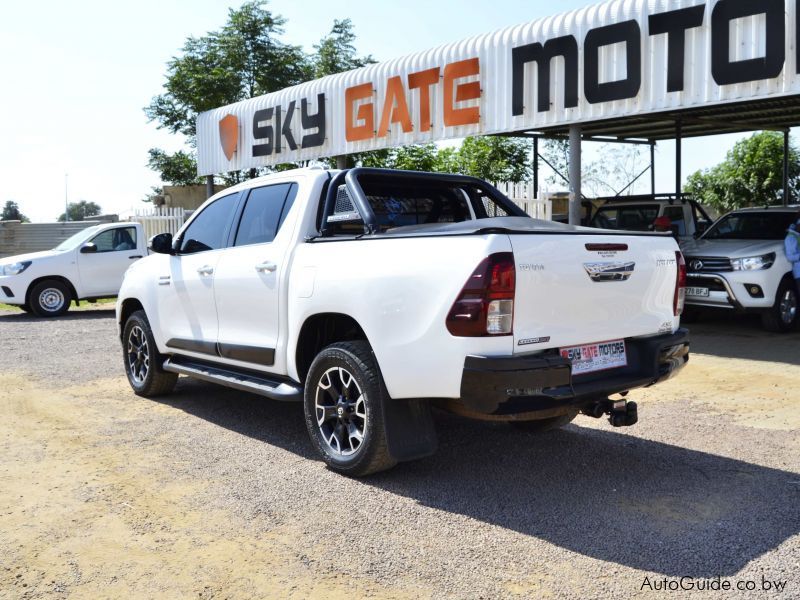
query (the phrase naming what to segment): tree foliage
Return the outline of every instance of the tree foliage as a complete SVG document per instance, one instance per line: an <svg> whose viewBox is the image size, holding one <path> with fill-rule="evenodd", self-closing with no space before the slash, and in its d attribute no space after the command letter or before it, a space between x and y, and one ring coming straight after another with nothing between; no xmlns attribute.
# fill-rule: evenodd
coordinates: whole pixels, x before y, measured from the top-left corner
<svg viewBox="0 0 800 600"><path fill-rule="evenodd" d="M12 221L10 220L19 221L26 223L30 221L21 211L17 203L12 200L7 200L0 214L0 221Z"/></svg>
<svg viewBox="0 0 800 600"><path fill-rule="evenodd" d="M468 137L457 147L438 147L432 143L399 147L391 149L363 153L357 156L349 166L359 166L461 174L477 177L494 183L517 182L530 180L530 144L526 141L514 138L488 137Z"/></svg>
<svg viewBox="0 0 800 600"><path fill-rule="evenodd" d="M101 207L97 204L93 202L84 200L80 200L79 202L68 203L67 210L69 217L68 221L83 221L90 217L100 215L102 211ZM63 213L57 218L58 222L65 222L65 214Z"/></svg>
<svg viewBox="0 0 800 600"><path fill-rule="evenodd" d="M691 174L683 190L690 193L699 201L720 210L725 211L747 206L766 205L783 203L783 134L779 132L760 132L737 142L727 154L726 159L717 166ZM800 161L797 150L792 144L790 148L789 163L789 190L793 198L797 198L800 185Z"/></svg>
<svg viewBox="0 0 800 600"><path fill-rule="evenodd" d="M203 183L197 174L197 163L194 155L188 152L180 151L173 154L169 154L162 150L153 148L149 150L149 156L148 165L151 169L160 173L161 181L170 185L195 185Z"/></svg>
<svg viewBox="0 0 800 600"><path fill-rule="evenodd" d="M189 37L182 48L181 55L169 60L163 93L153 98L145 113L151 121L156 121L159 127L185 135L193 141L196 131L196 117L201 112L282 89L307 80L312 72L312 65L300 47L283 43L279 38L284 32L285 19L265 9L265 1L256 0L247 2L237 9L230 9L227 22L221 29L200 37Z"/></svg>
<svg viewBox="0 0 800 600"><path fill-rule="evenodd" d="M496 183L504 182L520 182L529 178L530 158L530 145L527 141L516 138L492 136L470 137L465 139L455 154L455 166L458 173L472 176Z"/></svg>
<svg viewBox="0 0 800 600"><path fill-rule="evenodd" d="M356 38L351 20L346 19L342 20L335 20L331 31L314 46L315 53L311 58L313 69L314 77L318 78L362 67L376 62L371 55L359 57L354 44Z"/></svg>
<svg viewBox="0 0 800 600"><path fill-rule="evenodd" d="M582 192L584 196L591 197L613 196L620 193L629 195L636 191L636 183L631 184L639 176L638 182L648 181L642 178L643 172L647 166L648 160L640 145L624 145L611 143L605 144L600 148L596 159L582 162ZM542 155L553 168L545 179L548 184L562 188L569 187L569 143L567 139L547 139L543 146Z"/></svg>
<svg viewBox="0 0 800 600"><path fill-rule="evenodd" d="M358 56L354 43L356 38L350 19L335 20L330 32L315 45L313 54L307 56L301 48L281 41L286 20L266 9L266 1L250 0L237 9L230 9L227 22L218 30L204 36L187 38L179 54L168 62L164 92L154 98L144 110L149 120L173 133L185 135L191 148L195 146L196 118L199 113L242 100L273 92L311 79L360 67L375 62L371 56ZM190 185L198 182L195 153L182 151L171 154L159 149L150 149L148 165L160 174L163 182L175 185ZM231 185L273 169L252 169L246 172L231 172L218 177L224 184ZM279 165L275 170L295 167Z"/></svg>

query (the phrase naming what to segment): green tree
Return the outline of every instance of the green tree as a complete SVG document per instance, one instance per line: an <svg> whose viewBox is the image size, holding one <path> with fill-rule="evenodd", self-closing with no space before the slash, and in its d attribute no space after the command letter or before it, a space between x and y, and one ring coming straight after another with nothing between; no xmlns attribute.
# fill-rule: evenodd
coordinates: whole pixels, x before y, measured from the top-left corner
<svg viewBox="0 0 800 600"><path fill-rule="evenodd" d="M257 0L247 2L238 9L229 9L228 21L221 29L200 37L188 37L182 49L182 54L169 60L163 93L153 98L145 112L150 121L157 122L159 128L183 134L193 141L196 134L196 117L201 112L282 89L307 80L312 72L311 64L300 47L282 43L280 37L284 32L285 19L265 9L265 2Z"/></svg>
<svg viewBox="0 0 800 600"><path fill-rule="evenodd" d="M496 136L484 136L480 137L469 137L464 140L453 158L456 172L480 178L494 183L519 182L528 180L530 176L530 144L525 140L517 138Z"/></svg>
<svg viewBox="0 0 800 600"><path fill-rule="evenodd" d="M154 148L149 150L149 156L148 165L151 169L160 173L161 181L170 185L195 185L203 183L197 174L197 163L194 155L188 152L180 151L173 154L167 154L164 150Z"/></svg>
<svg viewBox="0 0 800 600"><path fill-rule="evenodd" d="M692 194L696 199L721 211L725 211L747 206L777 204L782 203L783 175L783 135L779 132L760 132L737 142L727 154L726 159L718 165L709 169L698 171L689 176L684 191ZM791 144L789 159L789 190L791 197L797 198L800 185L800 162L797 149Z"/></svg>
<svg viewBox="0 0 800 600"><path fill-rule="evenodd" d="M356 166L464 174L480 178L494 183L527 181L530 177L529 164L530 146L527 141L516 138L486 136L465 138L458 147L438 147L432 143L413 145L352 155L348 156L348 167Z"/></svg>
<svg viewBox="0 0 800 600"><path fill-rule="evenodd" d="M28 218L21 212L18 205L15 201L7 200L0 214L0 221L9 221L11 220L20 221L24 223L30 222Z"/></svg>
<svg viewBox="0 0 800 600"><path fill-rule="evenodd" d="M362 67L376 62L371 55L358 57L354 42L356 37L353 31L353 26L350 19L335 20L331 30L318 44L314 45L315 52L311 59L313 66L314 77L318 78Z"/></svg>
<svg viewBox="0 0 800 600"><path fill-rule="evenodd" d="M550 174L546 177L545 181L551 185L558 187L568 187L569 151L569 143L567 139L546 139L543 144L540 152L542 156L552 167Z"/></svg>
<svg viewBox="0 0 800 600"><path fill-rule="evenodd" d="M286 19L267 10L263 0L250 0L237 9L229 9L228 19L223 27L204 36L187 38L180 55L169 60L163 94L154 97L144 111L149 120L174 133L184 135L192 149L195 145L197 115L201 112L286 88L311 78L313 71L312 63L299 46L288 45L280 40ZM176 184L183 185L197 182L188 173L196 159L193 152L179 152L171 155L159 149L151 149L149 165ZM239 172L232 172L220 178L227 184L235 184L245 177ZM259 174L258 169L251 169L248 176L253 177Z"/></svg>
<svg viewBox="0 0 800 600"><path fill-rule="evenodd" d="M90 217L100 215L102 211L101 207L96 203L84 200L80 200L79 202L73 202L68 204L67 209L70 222L75 221L83 221ZM57 218L58 222L65 222L65 214L63 213Z"/></svg>

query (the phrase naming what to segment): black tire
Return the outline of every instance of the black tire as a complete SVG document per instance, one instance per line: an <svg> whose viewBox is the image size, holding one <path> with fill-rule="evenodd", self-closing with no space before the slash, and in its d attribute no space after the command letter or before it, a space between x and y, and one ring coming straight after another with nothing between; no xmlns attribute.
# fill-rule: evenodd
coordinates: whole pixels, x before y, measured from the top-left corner
<svg viewBox="0 0 800 600"><path fill-rule="evenodd" d="M24 304L19 306L21 310L22 310L27 313L31 314L32 313L32 309L28 304Z"/></svg>
<svg viewBox="0 0 800 600"><path fill-rule="evenodd" d="M563 427L573 421L579 413L572 412L564 415L544 419L529 421L512 421L511 423L515 428L532 433L542 433Z"/></svg>
<svg viewBox="0 0 800 600"><path fill-rule="evenodd" d="M178 375L174 373L164 371L161 367L164 357L158 353L152 331L144 311L139 310L131 314L125 323L122 340L123 360L127 377L132 389L137 395L149 398L167 394L173 391Z"/></svg>
<svg viewBox="0 0 800 600"><path fill-rule="evenodd" d="M772 332L783 333L789 332L795 329L799 323L798 314L800 311L800 299L795 281L789 278L785 278L781 283L776 294L776 298L774 306L762 313L762 324L765 329Z"/></svg>
<svg viewBox="0 0 800 600"><path fill-rule="evenodd" d="M362 341L337 343L324 348L312 362L306 381L304 399L306 425L313 445L329 468L346 476L361 477L391 468L397 463L389 454L384 422L384 404L390 399L369 343Z"/></svg>
<svg viewBox="0 0 800 600"><path fill-rule="evenodd" d="M27 303L32 313L38 317L55 317L60 316L67 312L73 299L71 291L67 285L60 280L49 279L40 282L33 286Z"/></svg>

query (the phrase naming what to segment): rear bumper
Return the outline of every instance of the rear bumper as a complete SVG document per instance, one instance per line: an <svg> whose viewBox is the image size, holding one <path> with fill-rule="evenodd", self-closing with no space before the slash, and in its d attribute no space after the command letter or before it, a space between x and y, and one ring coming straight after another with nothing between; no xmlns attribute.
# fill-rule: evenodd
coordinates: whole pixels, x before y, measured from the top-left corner
<svg viewBox="0 0 800 600"><path fill-rule="evenodd" d="M626 340L628 366L584 375L572 376L570 361L557 355L545 356L496 358L468 356L465 361L462 378L460 403L467 413L497 417L520 415L544 418L583 408L598 400L605 400L609 395L655 384L672 377L689 361L689 331L680 328L676 333L644 338L630 338Z"/></svg>

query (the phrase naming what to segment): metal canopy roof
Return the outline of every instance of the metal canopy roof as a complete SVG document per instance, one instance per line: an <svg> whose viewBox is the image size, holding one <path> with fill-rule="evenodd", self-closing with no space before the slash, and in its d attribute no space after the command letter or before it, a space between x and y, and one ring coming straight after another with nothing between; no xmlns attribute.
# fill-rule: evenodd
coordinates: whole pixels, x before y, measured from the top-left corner
<svg viewBox="0 0 800 600"><path fill-rule="evenodd" d="M644 140L670 140L677 138L676 123L681 122L681 138L762 130L775 130L784 131L791 127L800 126L800 94L786 97L754 100L738 103L717 105L643 115L635 115L581 123L583 138L603 141ZM505 135L559 137L568 135L569 124L553 127L523 131Z"/></svg>

